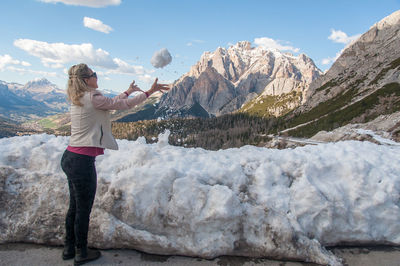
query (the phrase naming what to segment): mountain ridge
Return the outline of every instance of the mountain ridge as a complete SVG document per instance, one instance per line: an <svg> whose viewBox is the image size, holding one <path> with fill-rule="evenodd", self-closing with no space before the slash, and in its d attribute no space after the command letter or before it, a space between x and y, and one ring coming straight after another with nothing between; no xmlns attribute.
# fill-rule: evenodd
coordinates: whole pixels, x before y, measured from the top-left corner
<svg viewBox="0 0 400 266"><path fill-rule="evenodd" d="M328 71L310 85L305 103L296 109L285 118L289 123L289 127L296 128L291 133L310 136L320 130L328 131L348 123L365 123L381 115L388 114L398 111L400 107L400 50L400 9L375 24L348 47L343 52Z"/></svg>
<svg viewBox="0 0 400 266"><path fill-rule="evenodd" d="M35 119L46 116L68 111L68 104L66 100L66 94L64 90L60 90L56 85L43 78L40 79L36 79L28 82L24 85L16 83L8 83L4 81L0 81L0 93L4 96L0 104L0 115L4 117L10 118L18 122L23 122L31 119Z"/></svg>

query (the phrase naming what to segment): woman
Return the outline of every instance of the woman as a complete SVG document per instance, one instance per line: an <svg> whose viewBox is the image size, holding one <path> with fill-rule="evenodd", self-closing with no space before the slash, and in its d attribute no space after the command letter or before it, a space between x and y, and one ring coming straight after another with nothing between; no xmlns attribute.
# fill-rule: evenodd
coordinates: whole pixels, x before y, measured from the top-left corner
<svg viewBox="0 0 400 266"><path fill-rule="evenodd" d="M166 84L158 84L156 79L150 90L132 98L127 98L130 94L141 89L132 82L127 90L114 98L105 97L97 89L97 75L85 64L79 64L71 67L68 72L69 76L67 94L71 104L71 135L69 145L61 158L61 166L67 177L68 181L70 196L69 208L66 217L65 226L66 230L65 243L62 258L65 260L74 258L74 265L80 265L100 257L100 251L87 248L87 242L89 223L89 218L96 192L97 178L95 166L95 157L104 153L104 149L118 150L118 146L112 134L109 110L128 109L146 100L152 93L169 89Z"/></svg>

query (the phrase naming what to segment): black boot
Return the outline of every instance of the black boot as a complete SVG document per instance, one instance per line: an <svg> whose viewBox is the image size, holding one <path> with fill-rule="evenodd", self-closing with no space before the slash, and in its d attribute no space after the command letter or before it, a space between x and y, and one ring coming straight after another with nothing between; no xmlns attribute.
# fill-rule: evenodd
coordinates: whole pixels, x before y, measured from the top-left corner
<svg viewBox="0 0 400 266"><path fill-rule="evenodd" d="M75 257L75 248L74 244L65 243L62 255L63 260L67 260L71 259Z"/></svg>
<svg viewBox="0 0 400 266"><path fill-rule="evenodd" d="M101 255L100 251L92 249L90 249L86 247L82 248L78 248L76 249L76 253L74 261L74 264L75 266L84 264L91 261L98 259Z"/></svg>

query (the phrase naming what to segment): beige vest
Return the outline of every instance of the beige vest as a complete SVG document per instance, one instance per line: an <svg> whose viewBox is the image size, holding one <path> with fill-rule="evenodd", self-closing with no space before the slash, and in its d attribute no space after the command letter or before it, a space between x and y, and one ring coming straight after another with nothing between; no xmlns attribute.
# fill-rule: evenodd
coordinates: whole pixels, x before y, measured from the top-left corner
<svg viewBox="0 0 400 266"><path fill-rule="evenodd" d="M71 129L70 146L77 147L97 147L115 150L118 150L118 145L112 134L110 115L108 110L100 110L94 108L90 98L90 93L86 92L80 101L84 106L71 105Z"/></svg>

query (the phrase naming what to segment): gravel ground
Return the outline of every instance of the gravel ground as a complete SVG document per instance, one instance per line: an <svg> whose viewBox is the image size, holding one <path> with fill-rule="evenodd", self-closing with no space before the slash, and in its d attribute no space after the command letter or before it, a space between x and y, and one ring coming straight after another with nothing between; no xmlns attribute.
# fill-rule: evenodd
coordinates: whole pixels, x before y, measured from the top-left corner
<svg viewBox="0 0 400 266"><path fill-rule="evenodd" d="M280 266L292 266L317 265L315 264L298 262L280 261L265 259L257 259L241 257L224 256L211 260L179 256L167 256L153 255L133 250L102 250L102 258L84 265L126 265L145 266L165 265L182 265L207 266L211 265L228 266L244 266L257 265ZM23 266L28 265L33 266L38 265L73 265L73 260L62 261L61 257L62 247L53 247L41 245L13 243L14 244L0 244L0 265L4 266L19 265ZM386 247L341 247L333 248L332 251L338 256L344 259L345 265L354 266L400 266L400 247Z"/></svg>

